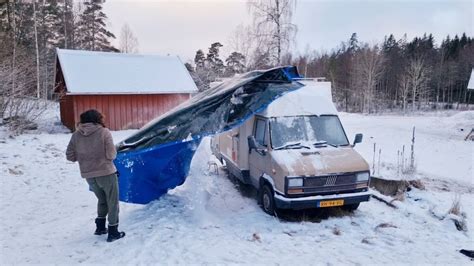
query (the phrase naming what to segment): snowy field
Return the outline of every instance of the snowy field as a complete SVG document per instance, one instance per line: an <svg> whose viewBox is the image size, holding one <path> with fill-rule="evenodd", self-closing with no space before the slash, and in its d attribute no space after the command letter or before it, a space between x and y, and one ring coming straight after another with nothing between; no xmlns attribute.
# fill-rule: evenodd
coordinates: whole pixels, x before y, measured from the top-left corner
<svg viewBox="0 0 474 266"><path fill-rule="evenodd" d="M209 172L207 163L211 158L208 138L200 145L192 164L191 172L185 184L175 189L160 199L147 205L121 204L121 229L128 233L124 239L111 243L105 242L106 236L93 236L96 200L79 174L78 165L66 161L64 153L71 134L58 125L58 116L53 112L44 116L38 131L10 138L4 128L0 128L0 265L17 264L109 264L113 265L134 264L279 264L287 265L318 264L336 265L345 264L415 264L472 265L472 261L457 251L461 249L474 249L474 142L462 140L474 124L474 111L455 113L430 113L423 116L368 116L352 114L341 114L341 119L351 142L355 133L364 133L364 141L356 147L372 167L374 141L381 150L380 169L376 168L376 173L388 179L419 178L427 186L425 190L413 189L405 194L403 201L395 201L396 209L374 199L361 205L353 214L336 209L319 211L285 213L282 219L268 216L257 205L252 191L229 180L222 167L217 174ZM414 177L397 174L397 150L409 149L413 125L416 129L415 153L417 170ZM456 196L460 199L462 211L466 217L468 232L457 230L448 212ZM112 132L116 143L133 131Z"/></svg>

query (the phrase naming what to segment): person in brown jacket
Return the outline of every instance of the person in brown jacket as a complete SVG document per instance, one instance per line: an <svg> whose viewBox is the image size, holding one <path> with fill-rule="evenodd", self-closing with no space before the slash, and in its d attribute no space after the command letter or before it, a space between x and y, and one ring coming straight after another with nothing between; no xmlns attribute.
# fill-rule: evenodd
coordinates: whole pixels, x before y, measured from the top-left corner
<svg viewBox="0 0 474 266"><path fill-rule="evenodd" d="M117 171L113 162L116 156L116 151L110 131L106 128L103 122L103 115L96 110L92 109L85 112L80 115L80 122L72 136L67 148L66 155L67 160L74 162L78 161L81 175L87 182L90 188L95 194L98 199L96 225L95 235L108 234L107 242L112 242L125 236L125 232L118 232L119 216L119 201L118 180ZM108 217L108 231L105 226L106 222L106 217Z"/></svg>

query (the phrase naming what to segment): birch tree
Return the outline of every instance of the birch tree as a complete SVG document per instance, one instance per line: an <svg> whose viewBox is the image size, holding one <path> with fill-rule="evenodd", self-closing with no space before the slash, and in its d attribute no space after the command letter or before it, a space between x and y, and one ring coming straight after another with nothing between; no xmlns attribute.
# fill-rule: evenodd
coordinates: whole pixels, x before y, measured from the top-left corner
<svg viewBox="0 0 474 266"><path fill-rule="evenodd" d="M383 64L384 60L382 55L378 46L370 47L366 45L358 51L356 58L356 64L355 69L356 77L358 85L362 93L361 106L362 112L366 112L370 113L374 108L373 107L375 93L375 89L376 85L381 77L383 73Z"/></svg>
<svg viewBox="0 0 474 266"><path fill-rule="evenodd" d="M119 41L119 48L122 53L138 53L138 40L133 33L128 23L126 23L122 26Z"/></svg>
<svg viewBox="0 0 474 266"><path fill-rule="evenodd" d="M251 63L251 53L255 48L256 42L254 41L252 28L250 26L246 26L242 24L239 24L230 36L228 41L229 45L230 51L239 53L243 55L244 59L244 65L248 68Z"/></svg>
<svg viewBox="0 0 474 266"><path fill-rule="evenodd" d="M398 82L398 88L399 92L398 95L400 96L402 103L402 108L403 112L406 112L407 108L407 103L410 90L410 78L406 70L405 72L400 75L400 78Z"/></svg>
<svg viewBox="0 0 474 266"><path fill-rule="evenodd" d="M296 35L297 27L292 21L293 13L296 7L296 0L250 0L248 3L249 10L253 18L255 37L258 42L260 47L264 46L268 47L271 58L274 64L279 65L282 59L282 55L287 52Z"/></svg>
<svg viewBox="0 0 474 266"><path fill-rule="evenodd" d="M429 70L425 63L424 57L422 56L414 55L408 62L407 73L410 79L411 94L412 102L412 111L414 111L416 106L416 99L419 93L426 89L427 84L429 80L428 73L429 75Z"/></svg>

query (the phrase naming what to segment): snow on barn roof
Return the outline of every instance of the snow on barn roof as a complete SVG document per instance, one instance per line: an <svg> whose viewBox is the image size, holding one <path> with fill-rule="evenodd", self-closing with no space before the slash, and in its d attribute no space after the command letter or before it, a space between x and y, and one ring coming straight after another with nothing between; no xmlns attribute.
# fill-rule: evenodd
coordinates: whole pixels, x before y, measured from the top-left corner
<svg viewBox="0 0 474 266"><path fill-rule="evenodd" d="M311 80L300 80L305 86L294 91L289 92L271 103L265 110L260 113L260 115L267 117L293 116L304 115L337 115L337 110L332 102L331 83L329 82L323 82Z"/></svg>
<svg viewBox="0 0 474 266"><path fill-rule="evenodd" d="M185 66L177 56L144 55L74 50L57 49L57 54L59 62L66 84L67 92L73 94L126 94L141 93L145 94L158 93L193 93L198 91L196 86Z"/></svg>
<svg viewBox="0 0 474 266"><path fill-rule="evenodd" d="M474 69L473 67L470 78L468 85L468 87L466 88L474 90Z"/></svg>

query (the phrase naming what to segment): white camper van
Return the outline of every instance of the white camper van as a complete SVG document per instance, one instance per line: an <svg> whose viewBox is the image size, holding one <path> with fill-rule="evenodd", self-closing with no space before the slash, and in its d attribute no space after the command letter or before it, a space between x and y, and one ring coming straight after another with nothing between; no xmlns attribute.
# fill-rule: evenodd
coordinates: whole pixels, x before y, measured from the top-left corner
<svg viewBox="0 0 474 266"><path fill-rule="evenodd" d="M362 134L357 134L353 143L349 143L332 100L330 82L307 79L299 81L306 86L294 91L290 92L271 103L265 110L249 119L239 127L215 136L210 143L213 154L227 167L228 171L242 182L254 186L259 192L258 200L264 211L272 216L277 208L293 209L316 208L341 206L349 210L356 210L360 202L368 201L370 197L369 186L370 177L368 163L353 149L354 145L362 140Z"/></svg>

